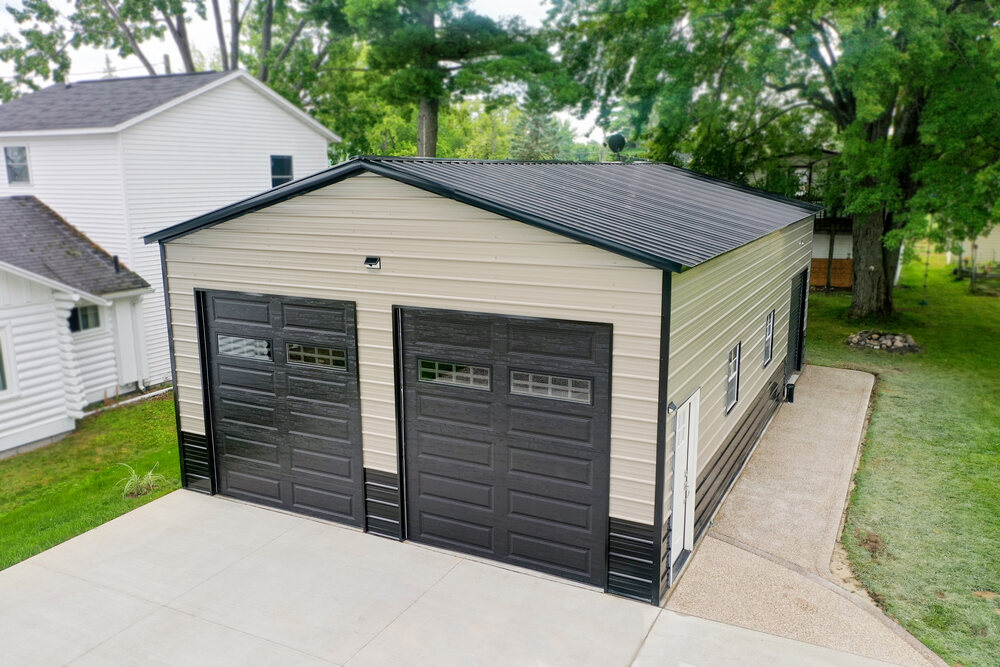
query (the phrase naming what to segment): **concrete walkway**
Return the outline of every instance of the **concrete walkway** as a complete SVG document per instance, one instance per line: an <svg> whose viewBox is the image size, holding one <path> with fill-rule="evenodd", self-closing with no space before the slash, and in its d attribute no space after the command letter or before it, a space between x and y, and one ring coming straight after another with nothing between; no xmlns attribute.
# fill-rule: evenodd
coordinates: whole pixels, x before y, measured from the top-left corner
<svg viewBox="0 0 1000 667"><path fill-rule="evenodd" d="M0 573L0 665L191 665L508 666L525 665L620 666L813 665L861 666L925 664L920 649L868 602L854 598L830 580L829 559L850 477L872 377L863 374L810 368L802 378L795 404L783 406L665 610L546 576L414 544L383 539L344 527L222 498L177 491Z"/></svg>
<svg viewBox="0 0 1000 667"><path fill-rule="evenodd" d="M939 658L881 612L863 591L851 592L851 585L831 571L874 378L869 373L820 367L807 367L797 385L795 404L783 404L745 468L666 606L670 610L902 665L945 665Z"/></svg>

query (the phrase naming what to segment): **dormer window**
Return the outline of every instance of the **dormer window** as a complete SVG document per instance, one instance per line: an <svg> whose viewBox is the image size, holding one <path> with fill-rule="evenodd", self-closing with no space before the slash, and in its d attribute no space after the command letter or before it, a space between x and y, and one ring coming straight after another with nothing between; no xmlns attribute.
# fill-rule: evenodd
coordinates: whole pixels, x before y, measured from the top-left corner
<svg viewBox="0 0 1000 667"><path fill-rule="evenodd" d="M293 180L292 156L284 155L270 155L271 175L271 186L274 187Z"/></svg>
<svg viewBox="0 0 1000 667"><path fill-rule="evenodd" d="M24 146L5 146L4 153L6 166L7 178L9 184L22 183L29 183L30 179L28 163L27 148Z"/></svg>

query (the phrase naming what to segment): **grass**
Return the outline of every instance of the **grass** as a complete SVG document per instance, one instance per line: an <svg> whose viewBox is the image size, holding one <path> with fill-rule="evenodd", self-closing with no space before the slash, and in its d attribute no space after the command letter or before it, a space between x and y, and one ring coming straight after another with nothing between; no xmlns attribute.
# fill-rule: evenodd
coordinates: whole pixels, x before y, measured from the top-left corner
<svg viewBox="0 0 1000 667"><path fill-rule="evenodd" d="M932 256L925 305L921 305L924 264L916 261L905 267L896 297L898 313L891 321L852 323L846 320L849 295L813 293L810 297L807 362L815 364L867 370L879 376L872 415L842 538L856 575L889 614L951 665L1000 665L1000 594L1000 567L1000 298L969 295L968 281L956 282L941 257ZM902 356L881 351L850 349L843 341L849 334L874 326L893 333L910 333L925 350L920 354Z"/></svg>
<svg viewBox="0 0 1000 667"><path fill-rule="evenodd" d="M58 443L38 450L0 461L0 570L16 563L112 519L179 487L180 477L172 397L168 395L101 413L81 420L76 431ZM153 493L136 498L124 497L119 482L125 474L119 463L125 463L142 473L154 468L166 478Z"/></svg>

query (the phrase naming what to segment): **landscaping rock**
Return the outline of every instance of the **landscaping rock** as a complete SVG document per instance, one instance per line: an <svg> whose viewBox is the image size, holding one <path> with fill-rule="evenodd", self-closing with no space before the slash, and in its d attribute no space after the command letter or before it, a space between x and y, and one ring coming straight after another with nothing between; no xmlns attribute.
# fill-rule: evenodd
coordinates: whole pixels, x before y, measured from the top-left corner
<svg viewBox="0 0 1000 667"><path fill-rule="evenodd" d="M866 330L850 336L844 342L853 347L880 350L903 353L920 352L921 348L916 343L911 335L905 334Z"/></svg>

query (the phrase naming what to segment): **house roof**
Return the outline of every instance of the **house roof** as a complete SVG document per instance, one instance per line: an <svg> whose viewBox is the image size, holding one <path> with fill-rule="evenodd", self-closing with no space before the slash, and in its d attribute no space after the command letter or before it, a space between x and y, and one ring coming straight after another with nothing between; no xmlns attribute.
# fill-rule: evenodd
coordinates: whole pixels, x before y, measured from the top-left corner
<svg viewBox="0 0 1000 667"><path fill-rule="evenodd" d="M820 206L741 186L661 163L581 163L490 161L362 156L145 237L146 243L166 241L309 192L363 172L374 173L593 245L662 269L681 271L705 262L818 212Z"/></svg>
<svg viewBox="0 0 1000 667"><path fill-rule="evenodd" d="M341 138L308 114L244 71L237 70L222 72L204 72L167 75L104 79L56 84L0 105L0 135L97 133L122 130L198 95L237 79L242 81L329 141L338 143Z"/></svg>
<svg viewBox="0 0 1000 667"><path fill-rule="evenodd" d="M0 105L0 132L114 127L132 118L152 110L225 76L228 72L206 72L202 73L105 79L55 84Z"/></svg>
<svg viewBox="0 0 1000 667"><path fill-rule="evenodd" d="M31 274L88 294L99 295L148 288L149 284L142 278L122 265L116 271L113 257L35 197L31 196L0 197L0 262L16 267Z"/></svg>

